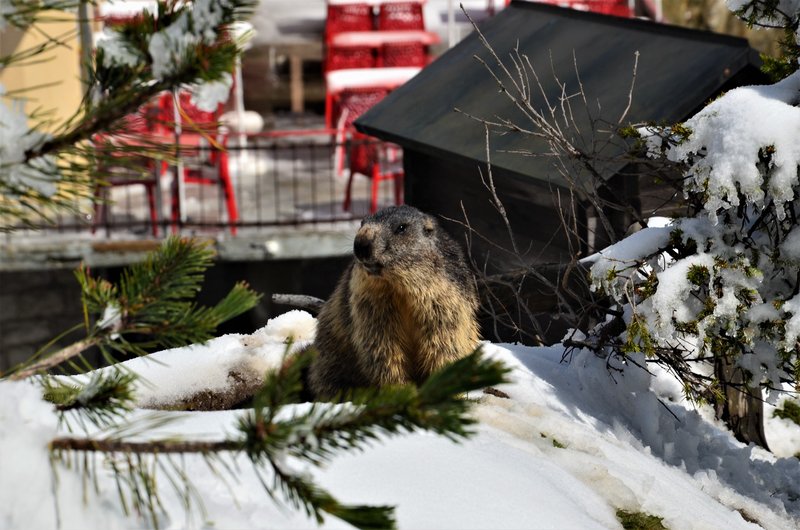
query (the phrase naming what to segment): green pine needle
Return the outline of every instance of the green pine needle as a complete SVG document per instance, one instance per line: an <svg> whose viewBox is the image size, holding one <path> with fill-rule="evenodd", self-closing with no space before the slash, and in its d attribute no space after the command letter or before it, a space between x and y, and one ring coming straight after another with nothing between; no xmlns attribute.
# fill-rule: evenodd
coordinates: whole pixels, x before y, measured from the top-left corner
<svg viewBox="0 0 800 530"><path fill-rule="evenodd" d="M256 305L261 297L243 282L237 283L219 303L212 307L200 307L193 301L201 288L205 273L213 263L214 253L207 242L170 236L158 250L148 255L144 262L131 265L124 271L118 284L114 285L105 280L92 278L84 268L75 273L81 285L85 312L100 319L107 308L115 308L119 314L119 323L103 329L96 324L93 333L104 337L107 346L123 353L141 354L156 348L168 348L203 342L209 339L220 324L247 311Z"/></svg>
<svg viewBox="0 0 800 530"><path fill-rule="evenodd" d="M67 422L66 413L73 413L81 423L84 418L99 427L107 427L122 418L134 408L133 384L136 379L136 374L115 371L95 373L86 384L80 384L72 378L60 378L48 377L42 378L43 394L44 399L54 404L60 415L60 421Z"/></svg>
<svg viewBox="0 0 800 530"><path fill-rule="evenodd" d="M337 452L362 449L381 435L391 435L419 430L429 430L456 440L469 436L472 432L467 428L476 421L467 414L472 403L462 397L465 393L504 382L508 370L499 362L484 359L480 349L436 373L419 389L413 385L393 386L352 393L350 403L334 404L315 403L290 417L284 418L278 415L280 408L294 402L302 388L302 375L315 353L306 349L288 360L277 370L267 375L265 384L254 400L256 409L240 418L238 428L242 435L242 447L256 466L271 464L285 499L293 506L302 507L321 522L321 511L339 517L360 528L389 527L394 524L392 509L387 507L344 506L306 479L282 468L287 455L318 466L328 462ZM271 494L270 489L263 480L265 489Z"/></svg>
<svg viewBox="0 0 800 530"><path fill-rule="evenodd" d="M326 491L313 483L310 479L285 471L278 465L273 465L277 481L285 497L295 509L303 509L308 516L313 517L319 525L324 521L322 513L324 512L339 518L358 528L395 528L394 509L388 506L373 507L360 505L342 505Z"/></svg>
<svg viewBox="0 0 800 530"><path fill-rule="evenodd" d="M266 421L271 421L281 406L298 401L303 389L303 374L310 366L315 354L313 350L308 348L294 355L287 355L291 348L291 341L286 347L286 353L282 364L279 369L270 371L266 374L265 383L253 399L254 409L255 414L267 413Z"/></svg>

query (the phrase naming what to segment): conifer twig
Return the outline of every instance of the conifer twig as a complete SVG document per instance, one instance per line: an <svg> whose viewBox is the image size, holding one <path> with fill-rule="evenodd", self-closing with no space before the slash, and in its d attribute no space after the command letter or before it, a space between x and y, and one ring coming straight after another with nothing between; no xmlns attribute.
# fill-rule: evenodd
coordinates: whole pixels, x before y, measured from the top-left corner
<svg viewBox="0 0 800 530"><path fill-rule="evenodd" d="M307 295L291 294L281 294L277 293L272 295L272 302L276 304L287 305L304 309L306 309L315 314L317 314L321 309L325 301L319 298Z"/></svg>
<svg viewBox="0 0 800 530"><path fill-rule="evenodd" d="M72 451L110 453L153 454L209 453L228 451L238 451L242 449L242 443L234 440L208 441L160 440L141 442L134 442L116 439L98 439L67 437L60 437L51 441L49 445L51 451L65 450Z"/></svg>
<svg viewBox="0 0 800 530"><path fill-rule="evenodd" d="M80 354L87 349L98 344L101 339L95 335L78 341L31 365L12 374L9 379L13 381L17 381L25 379L38 373L54 367Z"/></svg>

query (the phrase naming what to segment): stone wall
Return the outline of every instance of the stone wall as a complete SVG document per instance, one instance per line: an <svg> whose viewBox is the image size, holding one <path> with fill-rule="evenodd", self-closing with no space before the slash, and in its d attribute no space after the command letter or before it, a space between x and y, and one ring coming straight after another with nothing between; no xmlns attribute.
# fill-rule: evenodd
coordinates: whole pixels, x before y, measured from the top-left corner
<svg viewBox="0 0 800 530"><path fill-rule="evenodd" d="M71 327L82 323L83 319L80 297L80 289L71 269L51 269L23 271L0 271L0 374L28 358L50 340ZM306 294L326 299L332 291L338 278L349 262L349 257L329 258L231 262L219 262L209 269L202 289L196 301L202 305L213 305L225 296L237 281L247 281L253 289L263 295L258 307L222 325L217 334L234 333L251 333L267 323L267 319L293 308L271 304L272 293ZM118 282L122 267L103 268L93 267L92 272L113 282ZM62 338L58 344L65 346L83 337L82 330ZM95 351L88 355L91 363L102 362Z"/></svg>
<svg viewBox="0 0 800 530"><path fill-rule="evenodd" d="M82 321L80 297L80 288L71 270L63 269L0 272L0 372L4 372L28 358L50 340L66 330ZM74 341L76 334L64 338L60 343L65 345Z"/></svg>

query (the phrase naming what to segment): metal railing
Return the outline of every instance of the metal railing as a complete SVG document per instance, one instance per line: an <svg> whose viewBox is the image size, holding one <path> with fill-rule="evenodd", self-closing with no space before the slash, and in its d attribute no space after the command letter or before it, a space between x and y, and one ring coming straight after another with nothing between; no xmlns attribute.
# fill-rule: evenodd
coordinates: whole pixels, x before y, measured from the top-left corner
<svg viewBox="0 0 800 530"><path fill-rule="evenodd" d="M207 146L183 151L180 159L183 167L194 167L204 178L204 185L191 178L178 179L178 166L168 166L164 172L160 165L154 172L157 179L155 204L151 207L146 186L141 183L115 184L102 189L107 201L99 209L88 200L76 208L79 213L55 217L55 224L34 220L29 223L35 229L15 232L29 236L77 233L94 234L98 237L116 237L124 235L150 236L157 232L158 238L172 233L191 234L226 234L230 236L253 233L264 227L328 223L357 220L369 213L372 184L367 176L357 173L352 178L352 202L348 212L343 209L346 188L350 177L348 157L354 142L342 139L336 130L319 129L277 132L243 136L232 134L224 142L235 207L239 216L234 221L219 174L219 168L209 163L197 165L197 160L208 159ZM380 182L378 203L384 206L395 202L393 182Z"/></svg>

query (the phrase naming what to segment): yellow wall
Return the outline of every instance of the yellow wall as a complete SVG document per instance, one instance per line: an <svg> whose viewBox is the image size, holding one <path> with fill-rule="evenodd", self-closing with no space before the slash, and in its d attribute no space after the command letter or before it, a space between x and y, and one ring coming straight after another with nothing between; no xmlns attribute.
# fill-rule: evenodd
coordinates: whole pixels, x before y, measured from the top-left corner
<svg viewBox="0 0 800 530"><path fill-rule="evenodd" d="M80 79L80 48L77 33L78 26L75 14L53 12L44 14L59 21L40 22L36 28L30 28L25 32L8 25L0 32L0 57L24 51L46 42L47 36L65 41L69 46L58 46L30 60L24 60L0 70L0 82L8 92L27 89L23 97L28 98L26 109L28 115L35 110L51 112L45 117L60 124L78 109L83 94Z"/></svg>

